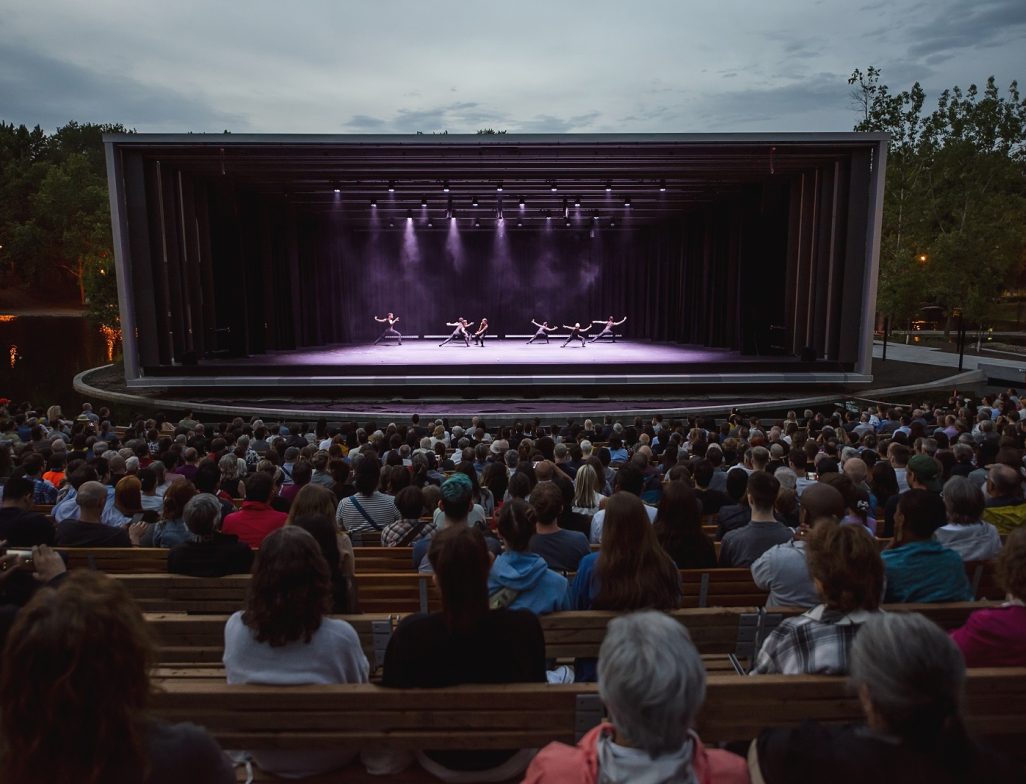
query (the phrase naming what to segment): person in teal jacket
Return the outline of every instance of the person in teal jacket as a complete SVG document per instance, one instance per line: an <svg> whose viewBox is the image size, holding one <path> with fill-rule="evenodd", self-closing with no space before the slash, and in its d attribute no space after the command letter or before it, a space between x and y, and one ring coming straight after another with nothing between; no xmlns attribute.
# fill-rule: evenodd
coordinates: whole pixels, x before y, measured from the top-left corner
<svg viewBox="0 0 1026 784"><path fill-rule="evenodd" d="M885 602L891 603L968 601L973 599L972 591L961 556L933 539L933 534L946 521L946 510L941 496L928 490L914 489L902 494L895 517L895 545L881 554L884 562L886 578Z"/></svg>
<svg viewBox="0 0 1026 784"><path fill-rule="evenodd" d="M568 582L565 577L549 569L546 561L539 555L529 552L529 543L536 530L536 512L528 503L519 498L504 504L499 514L498 529L506 550L494 560L490 573L488 587L491 608L527 609L538 615L569 609Z"/></svg>

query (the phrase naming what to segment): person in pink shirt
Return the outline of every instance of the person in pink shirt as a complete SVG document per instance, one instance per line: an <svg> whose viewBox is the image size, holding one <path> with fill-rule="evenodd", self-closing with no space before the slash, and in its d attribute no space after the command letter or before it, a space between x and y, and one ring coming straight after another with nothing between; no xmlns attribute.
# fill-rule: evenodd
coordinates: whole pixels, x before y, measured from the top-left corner
<svg viewBox="0 0 1026 784"><path fill-rule="evenodd" d="M1026 666L1026 576L1026 528L1018 528L1011 534L997 560L997 576L1006 593L1007 601L999 607L981 609L972 613L964 626L951 632L951 637L962 652L968 667Z"/></svg>
<svg viewBox="0 0 1026 784"><path fill-rule="evenodd" d="M263 540L268 534L284 525L287 518L286 513L274 510L269 504L274 487L274 479L269 473L258 471L248 476L245 482L246 498L239 511L230 514L225 517L222 527L222 533L236 535L240 541L254 548L259 548Z"/></svg>
<svg viewBox="0 0 1026 784"><path fill-rule="evenodd" d="M585 735L575 747L553 742L537 753L525 776L524 784L593 784L597 782L696 782L700 784L747 784L750 780L746 760L727 751L706 748L691 727L705 697L705 669L685 626L665 613L650 610L621 616L611 621L599 655L599 692L612 723L602 723Z"/></svg>

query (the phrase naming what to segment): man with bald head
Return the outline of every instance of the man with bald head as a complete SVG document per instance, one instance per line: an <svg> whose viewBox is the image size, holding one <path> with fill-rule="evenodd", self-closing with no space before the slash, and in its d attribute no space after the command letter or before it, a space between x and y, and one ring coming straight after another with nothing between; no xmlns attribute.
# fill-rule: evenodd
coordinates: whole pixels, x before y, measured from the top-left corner
<svg viewBox="0 0 1026 784"><path fill-rule="evenodd" d="M820 603L820 598L808 570L805 549L805 539L814 525L837 525L846 512L844 498L837 489L829 485L817 483L807 487L801 498L799 513L799 527L793 540L770 548L751 565L752 578L760 589L771 591L766 603L766 607L781 606L812 607Z"/></svg>
<svg viewBox="0 0 1026 784"><path fill-rule="evenodd" d="M95 481L86 481L78 488L75 500L78 505L79 519L66 519L56 526L56 544L60 547L131 547L132 542L125 528L105 525L101 520L108 494L107 489L103 484Z"/></svg>
<svg viewBox="0 0 1026 784"><path fill-rule="evenodd" d="M1007 534L1026 523L1026 502L1023 497L1022 474L1010 465L995 463L989 467L985 489L986 505L983 515L983 520L994 525L1001 534Z"/></svg>

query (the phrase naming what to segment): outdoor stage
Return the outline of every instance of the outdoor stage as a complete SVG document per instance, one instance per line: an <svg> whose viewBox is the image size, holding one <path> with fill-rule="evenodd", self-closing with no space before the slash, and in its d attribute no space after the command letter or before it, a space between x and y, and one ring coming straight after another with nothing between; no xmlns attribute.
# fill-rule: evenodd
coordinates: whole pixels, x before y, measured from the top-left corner
<svg viewBox="0 0 1026 784"><path fill-rule="evenodd" d="M456 395L482 387L518 392L525 388L571 387L612 390L628 386L762 386L838 385L866 383L869 377L844 371L838 362L803 362L791 357L742 355L738 352L703 347L633 340L599 341L581 346L578 340L564 347L565 335L528 345L527 338L489 338L484 348L454 342L440 348L441 338L404 338L401 347L393 339L379 344L342 345L275 352L249 357L200 360L197 365L149 368L142 378L129 382L128 387L376 387L383 391L430 387L436 393L447 387Z"/></svg>

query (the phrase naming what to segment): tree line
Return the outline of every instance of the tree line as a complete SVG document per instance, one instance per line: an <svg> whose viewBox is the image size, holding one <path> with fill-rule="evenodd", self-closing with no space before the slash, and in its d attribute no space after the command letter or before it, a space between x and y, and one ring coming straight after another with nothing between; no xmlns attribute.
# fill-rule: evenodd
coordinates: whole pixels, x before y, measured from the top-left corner
<svg viewBox="0 0 1026 784"><path fill-rule="evenodd" d="M1026 105L1014 80L1003 95L991 76L982 89L972 83L965 91L956 86L941 93L932 112L925 109L926 94L919 83L895 94L882 82L880 69L871 66L864 72L857 68L848 80L861 117L854 130L889 132L877 310L902 327L930 304L937 308L948 330L959 310L967 323L984 324L993 320L996 302L1026 284Z"/></svg>

